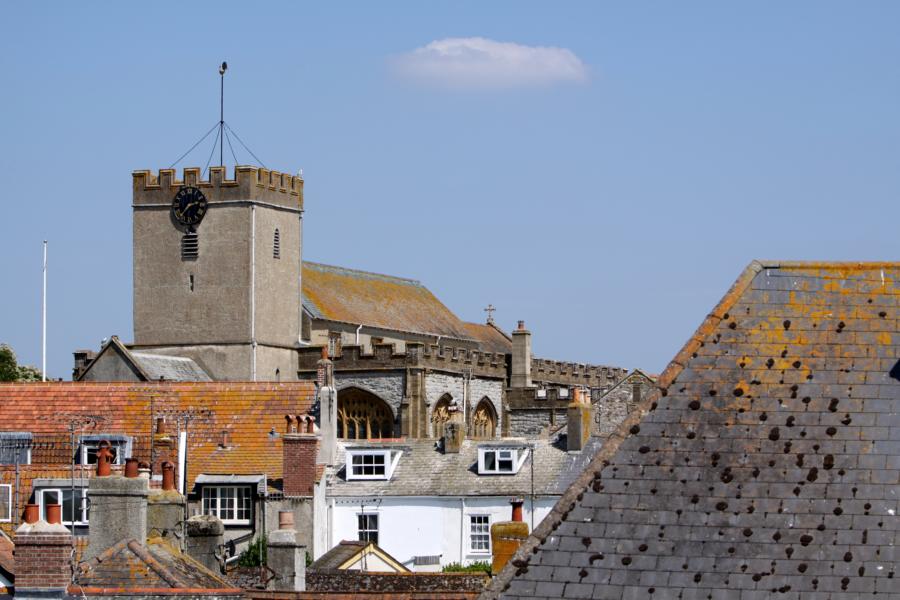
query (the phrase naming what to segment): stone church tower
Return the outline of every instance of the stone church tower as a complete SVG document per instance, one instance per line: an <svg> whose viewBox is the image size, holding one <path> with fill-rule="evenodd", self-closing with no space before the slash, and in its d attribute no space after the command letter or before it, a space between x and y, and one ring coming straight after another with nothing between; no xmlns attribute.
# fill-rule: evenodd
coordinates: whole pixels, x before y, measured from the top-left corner
<svg viewBox="0 0 900 600"><path fill-rule="evenodd" d="M303 199L303 178L255 167L237 166L232 180L226 179L225 167L211 167L209 181L200 180L200 168L186 168L180 181L175 170L137 171L133 174L133 254L134 350L192 358L216 380L291 380L297 377L297 347L301 334L301 263Z"/></svg>

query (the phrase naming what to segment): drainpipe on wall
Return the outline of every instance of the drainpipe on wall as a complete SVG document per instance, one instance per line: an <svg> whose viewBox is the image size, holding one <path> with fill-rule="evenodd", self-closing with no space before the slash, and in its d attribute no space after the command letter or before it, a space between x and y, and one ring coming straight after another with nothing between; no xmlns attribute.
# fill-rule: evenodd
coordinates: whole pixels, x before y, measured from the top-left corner
<svg viewBox="0 0 900 600"><path fill-rule="evenodd" d="M360 343L360 332L363 326L361 323L356 329L355 336L355 344L358 346Z"/></svg>
<svg viewBox="0 0 900 600"><path fill-rule="evenodd" d="M255 208L255 204L251 204L251 234L250 238L251 250L251 296L250 300L251 322L251 344L252 348L251 361L251 377L252 381L256 381L257 377L257 342L255 334L255 237L256 221Z"/></svg>
<svg viewBox="0 0 900 600"><path fill-rule="evenodd" d="M459 562L460 565L462 565L464 560L464 555L465 521L465 497L461 497L460 526Z"/></svg>

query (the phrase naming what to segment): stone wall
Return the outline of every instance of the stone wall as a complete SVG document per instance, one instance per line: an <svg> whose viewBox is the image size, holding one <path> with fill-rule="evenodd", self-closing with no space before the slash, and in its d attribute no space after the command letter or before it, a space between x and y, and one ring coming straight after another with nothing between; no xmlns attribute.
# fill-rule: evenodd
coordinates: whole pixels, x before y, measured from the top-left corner
<svg viewBox="0 0 900 600"><path fill-rule="evenodd" d="M646 398L655 388L653 381L639 371L635 371L606 393L598 396L595 400L592 396L593 412L592 418L593 422L592 434L604 436L613 432L642 398Z"/></svg>
<svg viewBox="0 0 900 600"><path fill-rule="evenodd" d="M399 413L404 394L405 384L405 371L340 372L335 369L335 376L336 387L338 391L351 387L356 387L373 393L386 402L393 412L395 420Z"/></svg>

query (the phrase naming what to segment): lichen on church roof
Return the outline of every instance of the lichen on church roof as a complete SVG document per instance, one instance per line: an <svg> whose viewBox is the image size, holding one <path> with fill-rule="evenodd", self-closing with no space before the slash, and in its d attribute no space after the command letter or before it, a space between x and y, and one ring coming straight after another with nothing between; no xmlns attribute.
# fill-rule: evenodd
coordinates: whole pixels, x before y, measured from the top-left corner
<svg viewBox="0 0 900 600"><path fill-rule="evenodd" d="M398 331L445 336L458 339L469 339L469 335L462 321L443 304L420 281L304 261L302 273L303 305L313 318Z"/></svg>
<svg viewBox="0 0 900 600"><path fill-rule="evenodd" d="M659 391L647 397L607 440L581 474L481 598L671 598L866 597L896 593L897 539L900 481L900 263L761 263L755 262L741 276L659 378Z"/></svg>

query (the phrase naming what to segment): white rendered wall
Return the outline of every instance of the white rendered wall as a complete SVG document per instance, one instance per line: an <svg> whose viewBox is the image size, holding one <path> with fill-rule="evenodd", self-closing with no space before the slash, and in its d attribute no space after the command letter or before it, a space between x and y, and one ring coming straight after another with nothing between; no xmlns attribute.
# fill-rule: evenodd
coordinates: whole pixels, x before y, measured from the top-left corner
<svg viewBox="0 0 900 600"><path fill-rule="evenodd" d="M370 498L330 498L331 514L331 528L328 548L333 547L342 540L358 540L357 515L363 512L379 514L379 546L396 559L412 569L412 557L440 555L442 565L455 562L491 561L491 552L472 552L469 548L469 515L489 514L491 524L509 520L511 516L510 497L386 497L378 499ZM559 497L537 497L534 503L533 523L535 527L549 512ZM525 500L524 519L533 530L530 498Z"/></svg>

